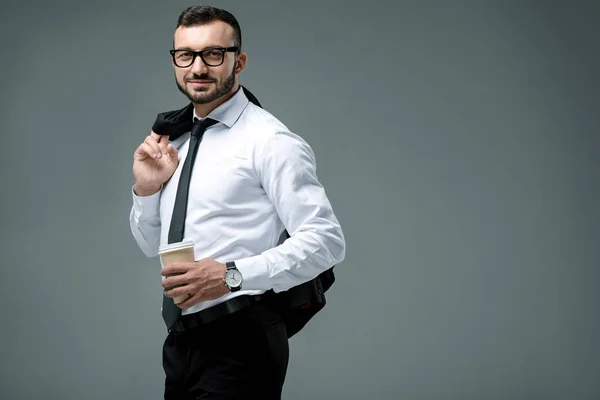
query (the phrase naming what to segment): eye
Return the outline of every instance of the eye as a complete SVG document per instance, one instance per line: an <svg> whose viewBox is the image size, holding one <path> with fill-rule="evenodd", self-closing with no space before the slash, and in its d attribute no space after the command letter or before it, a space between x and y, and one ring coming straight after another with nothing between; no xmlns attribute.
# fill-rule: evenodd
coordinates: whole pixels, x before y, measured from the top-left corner
<svg viewBox="0 0 600 400"><path fill-rule="evenodd" d="M221 52L218 50L207 50L205 53L205 55L206 57L217 58L221 56Z"/></svg>
<svg viewBox="0 0 600 400"><path fill-rule="evenodd" d="M181 51L177 53L177 58L181 59L185 59L190 58L192 57L192 53L189 51Z"/></svg>

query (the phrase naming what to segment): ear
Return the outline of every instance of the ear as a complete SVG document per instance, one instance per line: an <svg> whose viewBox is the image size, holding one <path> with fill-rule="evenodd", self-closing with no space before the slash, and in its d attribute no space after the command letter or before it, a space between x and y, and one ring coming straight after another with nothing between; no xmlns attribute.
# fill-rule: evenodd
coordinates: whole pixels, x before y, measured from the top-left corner
<svg viewBox="0 0 600 400"><path fill-rule="evenodd" d="M236 60L235 73L238 74L242 72L246 65L247 61L247 55L245 52L241 52L237 58Z"/></svg>

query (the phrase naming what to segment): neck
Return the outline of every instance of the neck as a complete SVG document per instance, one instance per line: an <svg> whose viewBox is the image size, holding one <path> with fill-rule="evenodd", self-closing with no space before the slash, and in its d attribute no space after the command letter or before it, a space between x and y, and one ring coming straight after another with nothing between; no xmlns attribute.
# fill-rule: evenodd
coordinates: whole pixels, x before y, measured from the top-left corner
<svg viewBox="0 0 600 400"><path fill-rule="evenodd" d="M202 118L206 117L209 113L222 104L230 99L236 93L239 88L239 84L237 81L231 91L215 100L209 103L204 104L200 104L194 103L194 108L197 115Z"/></svg>

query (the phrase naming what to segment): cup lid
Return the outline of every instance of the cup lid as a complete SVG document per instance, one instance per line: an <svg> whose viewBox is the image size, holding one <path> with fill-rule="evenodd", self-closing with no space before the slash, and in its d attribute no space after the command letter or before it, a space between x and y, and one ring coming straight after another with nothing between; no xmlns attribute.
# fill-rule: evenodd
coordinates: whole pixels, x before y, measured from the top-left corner
<svg viewBox="0 0 600 400"><path fill-rule="evenodd" d="M184 239L183 241L164 245L159 247L158 253L160 254L166 252L190 247L194 247L194 243L193 240L189 239Z"/></svg>

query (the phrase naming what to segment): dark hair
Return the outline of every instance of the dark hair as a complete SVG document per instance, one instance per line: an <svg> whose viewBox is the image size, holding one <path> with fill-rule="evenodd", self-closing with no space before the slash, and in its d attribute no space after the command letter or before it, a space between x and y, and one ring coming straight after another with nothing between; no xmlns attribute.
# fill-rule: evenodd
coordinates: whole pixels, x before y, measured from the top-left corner
<svg viewBox="0 0 600 400"><path fill-rule="evenodd" d="M233 39L234 44L241 52L242 42L241 30L237 19L232 14L225 10L206 5L196 5L186 8L180 15L177 22L177 29L181 26L188 27L198 26L210 23L216 21L221 21L226 23L232 27L234 32Z"/></svg>

